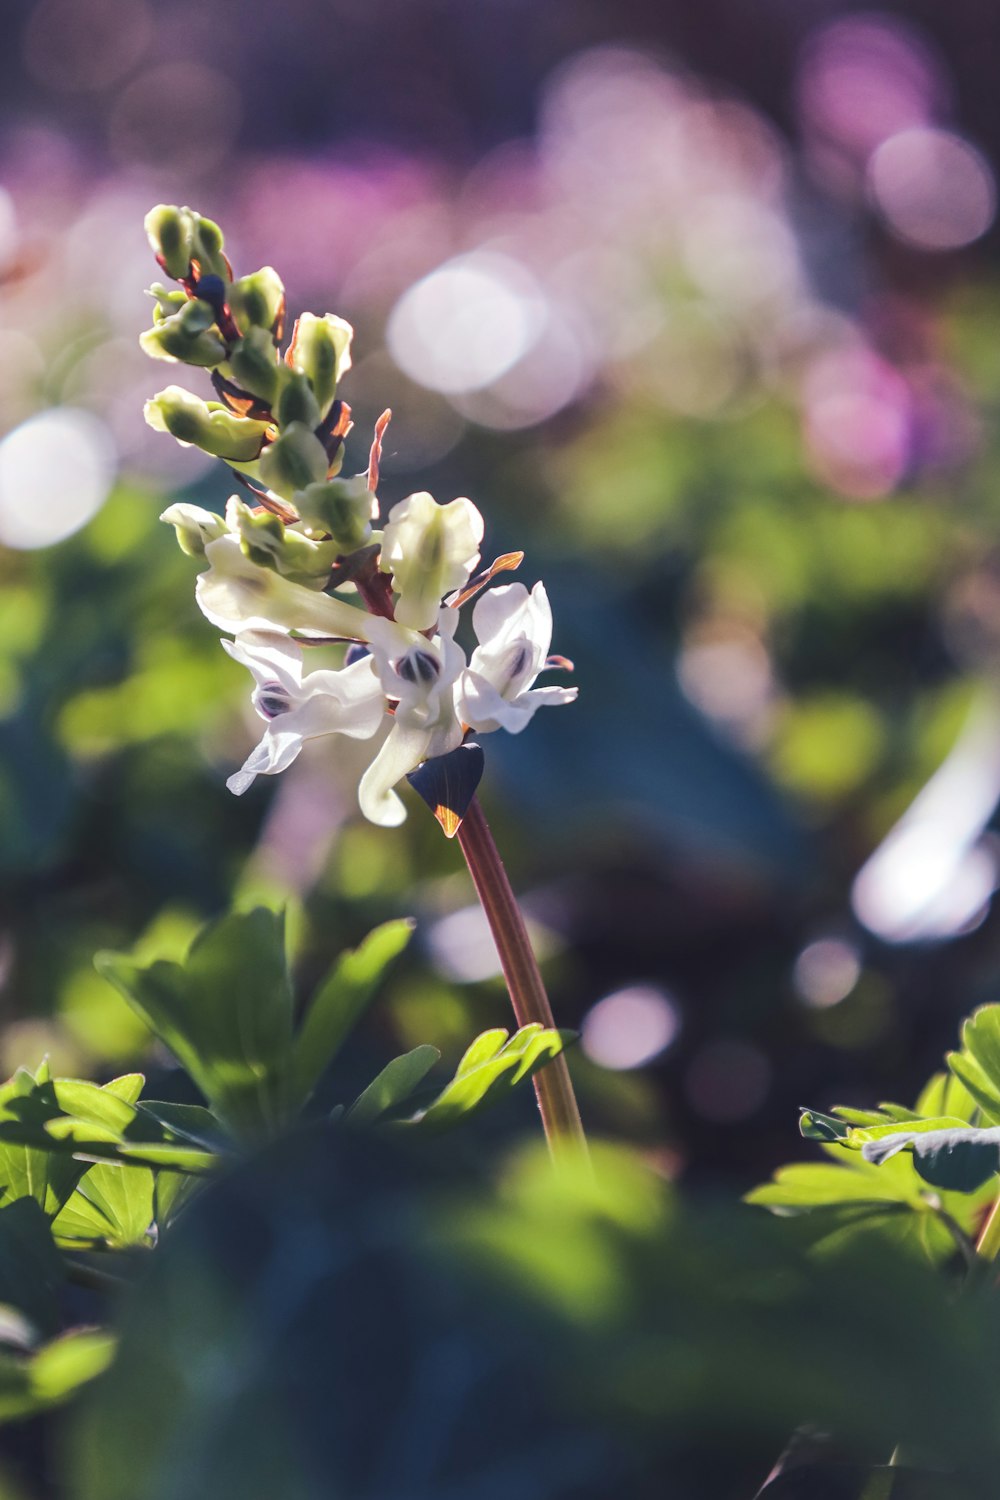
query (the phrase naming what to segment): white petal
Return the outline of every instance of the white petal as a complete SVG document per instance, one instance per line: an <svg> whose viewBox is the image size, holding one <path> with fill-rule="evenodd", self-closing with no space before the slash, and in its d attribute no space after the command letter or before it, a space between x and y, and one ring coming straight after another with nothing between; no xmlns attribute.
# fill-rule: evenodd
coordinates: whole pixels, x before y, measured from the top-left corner
<svg viewBox="0 0 1000 1500"><path fill-rule="evenodd" d="M223 638L220 643L229 656L249 669L258 685L277 680L292 697L298 694L302 681L302 648L287 636L271 633L249 631L242 632L232 641Z"/></svg>
<svg viewBox="0 0 1000 1500"><path fill-rule="evenodd" d="M240 771L227 779L227 787L234 795L241 795L250 787L257 775L264 774L270 775L277 774L286 769L297 758L304 742L302 735L278 727L279 721L272 721L268 726L261 740L248 757Z"/></svg>
<svg viewBox="0 0 1000 1500"><path fill-rule="evenodd" d="M406 819L406 811L404 805L392 789L400 779L416 768L426 756L431 737L427 731L395 723L375 759L362 778L359 788L359 804L364 815L372 822L382 826L397 826Z"/></svg>
<svg viewBox="0 0 1000 1500"><path fill-rule="evenodd" d="M578 693L578 688L548 687L524 692L510 702L504 699L493 684L470 668L462 677L459 699L459 712L464 721L481 734L501 728L512 734L521 733L538 709L545 706L557 706L575 701Z"/></svg>
<svg viewBox="0 0 1000 1500"><path fill-rule="evenodd" d="M488 590L480 595L473 608L473 625L478 642L485 645L501 634L525 607L530 597L524 583L513 583Z"/></svg>
<svg viewBox="0 0 1000 1500"><path fill-rule="evenodd" d="M294 722L294 726L306 739L336 732L357 739L369 738L380 728L386 713L386 701L378 680L367 660L340 671L324 671L311 674L305 679L305 695L299 705L282 718ZM367 667L367 672L355 670Z"/></svg>

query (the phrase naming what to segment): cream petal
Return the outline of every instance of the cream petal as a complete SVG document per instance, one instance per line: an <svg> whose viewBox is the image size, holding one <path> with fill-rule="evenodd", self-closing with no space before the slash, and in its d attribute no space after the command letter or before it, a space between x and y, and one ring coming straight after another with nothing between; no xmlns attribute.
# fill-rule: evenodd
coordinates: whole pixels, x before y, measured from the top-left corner
<svg viewBox="0 0 1000 1500"><path fill-rule="evenodd" d="M318 593L251 562L243 556L237 536L227 534L208 544L204 553L211 566L196 580L196 601L206 617L221 630L234 634L252 631L268 633L285 632L295 629L351 639L367 639L367 614L342 600Z"/></svg>
<svg viewBox="0 0 1000 1500"><path fill-rule="evenodd" d="M359 788L359 804L364 815L375 824L388 827L397 826L406 819L406 808L392 788L425 758L432 738L427 731L395 722L377 756L362 777Z"/></svg>

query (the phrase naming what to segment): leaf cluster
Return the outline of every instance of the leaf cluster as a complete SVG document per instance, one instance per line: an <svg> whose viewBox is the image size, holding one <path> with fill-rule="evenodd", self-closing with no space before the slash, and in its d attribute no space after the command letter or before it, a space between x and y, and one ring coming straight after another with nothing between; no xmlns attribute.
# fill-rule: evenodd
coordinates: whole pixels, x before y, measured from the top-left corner
<svg viewBox="0 0 1000 1500"><path fill-rule="evenodd" d="M317 1087L412 933L412 923L396 920L374 930L356 950L341 953L298 1022L281 915L262 908L225 915L199 932L182 962L138 962L132 955L98 954L96 965L179 1062L206 1102L195 1104L141 1098L144 1076L129 1074L101 1086L85 1080L53 1077L45 1062L34 1074L23 1068L0 1089L0 1296L28 1326L58 1331L55 1290L68 1272L91 1280L95 1254L151 1249L216 1169L275 1139L312 1112ZM425 1044L391 1061L351 1103L338 1105L329 1118L345 1136L381 1126L409 1127L424 1134L462 1122L520 1085L563 1048L565 1034L530 1025L511 1037L504 1030L490 1030L472 1042L451 1079L436 1088L426 1082L441 1053ZM0 1357L0 1419L40 1409L102 1369L109 1356L105 1334L13 1355L9 1372Z"/></svg>

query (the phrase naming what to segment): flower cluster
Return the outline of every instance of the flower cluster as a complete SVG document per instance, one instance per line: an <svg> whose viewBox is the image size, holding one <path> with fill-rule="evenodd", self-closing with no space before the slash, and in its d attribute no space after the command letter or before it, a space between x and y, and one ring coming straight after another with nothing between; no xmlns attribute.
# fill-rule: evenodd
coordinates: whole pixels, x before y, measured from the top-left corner
<svg viewBox="0 0 1000 1500"><path fill-rule="evenodd" d="M161 517L175 527L180 546L206 564L196 583L197 602L209 621L233 638L222 645L256 680L251 703L266 724L262 739L227 785L239 795L261 774L276 774L292 763L306 740L335 733L367 740L389 719L390 729L360 783L360 808L375 824L396 825L406 816L394 786L423 762L455 751L471 732L522 731L539 706L572 702L576 688L534 686L543 669L571 665L549 654L553 621L544 585L508 584L479 593L499 573L520 563L522 554L508 554L478 574L484 519L468 498L441 505L428 493L415 493L392 507L381 529L377 492L382 439L390 414L379 418L365 474L340 477L351 410L338 395L339 380L350 366L351 326L333 315L299 317L283 353L284 288L272 267L235 280L218 226L189 209L159 206L147 216L146 229L159 263L180 289L153 285L154 325L141 339L151 357L208 369L217 400L205 401L173 385L146 403L149 424L226 461L245 488L246 498L231 497L224 517L192 505L175 503ZM304 670L311 644L348 642L341 668ZM478 594L471 620L477 643L469 658L455 639L462 606Z"/></svg>

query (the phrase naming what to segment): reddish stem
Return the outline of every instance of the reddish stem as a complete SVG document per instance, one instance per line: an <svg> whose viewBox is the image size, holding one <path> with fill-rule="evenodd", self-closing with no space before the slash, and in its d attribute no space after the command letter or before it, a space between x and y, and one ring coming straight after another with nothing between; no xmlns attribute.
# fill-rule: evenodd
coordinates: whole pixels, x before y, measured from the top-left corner
<svg viewBox="0 0 1000 1500"><path fill-rule="evenodd" d="M456 834L493 935L519 1028L534 1022L554 1029L554 1019L525 924L479 801L474 797ZM550 1152L556 1158L564 1148L586 1153L586 1140L565 1056L561 1053L533 1077L535 1092Z"/></svg>

